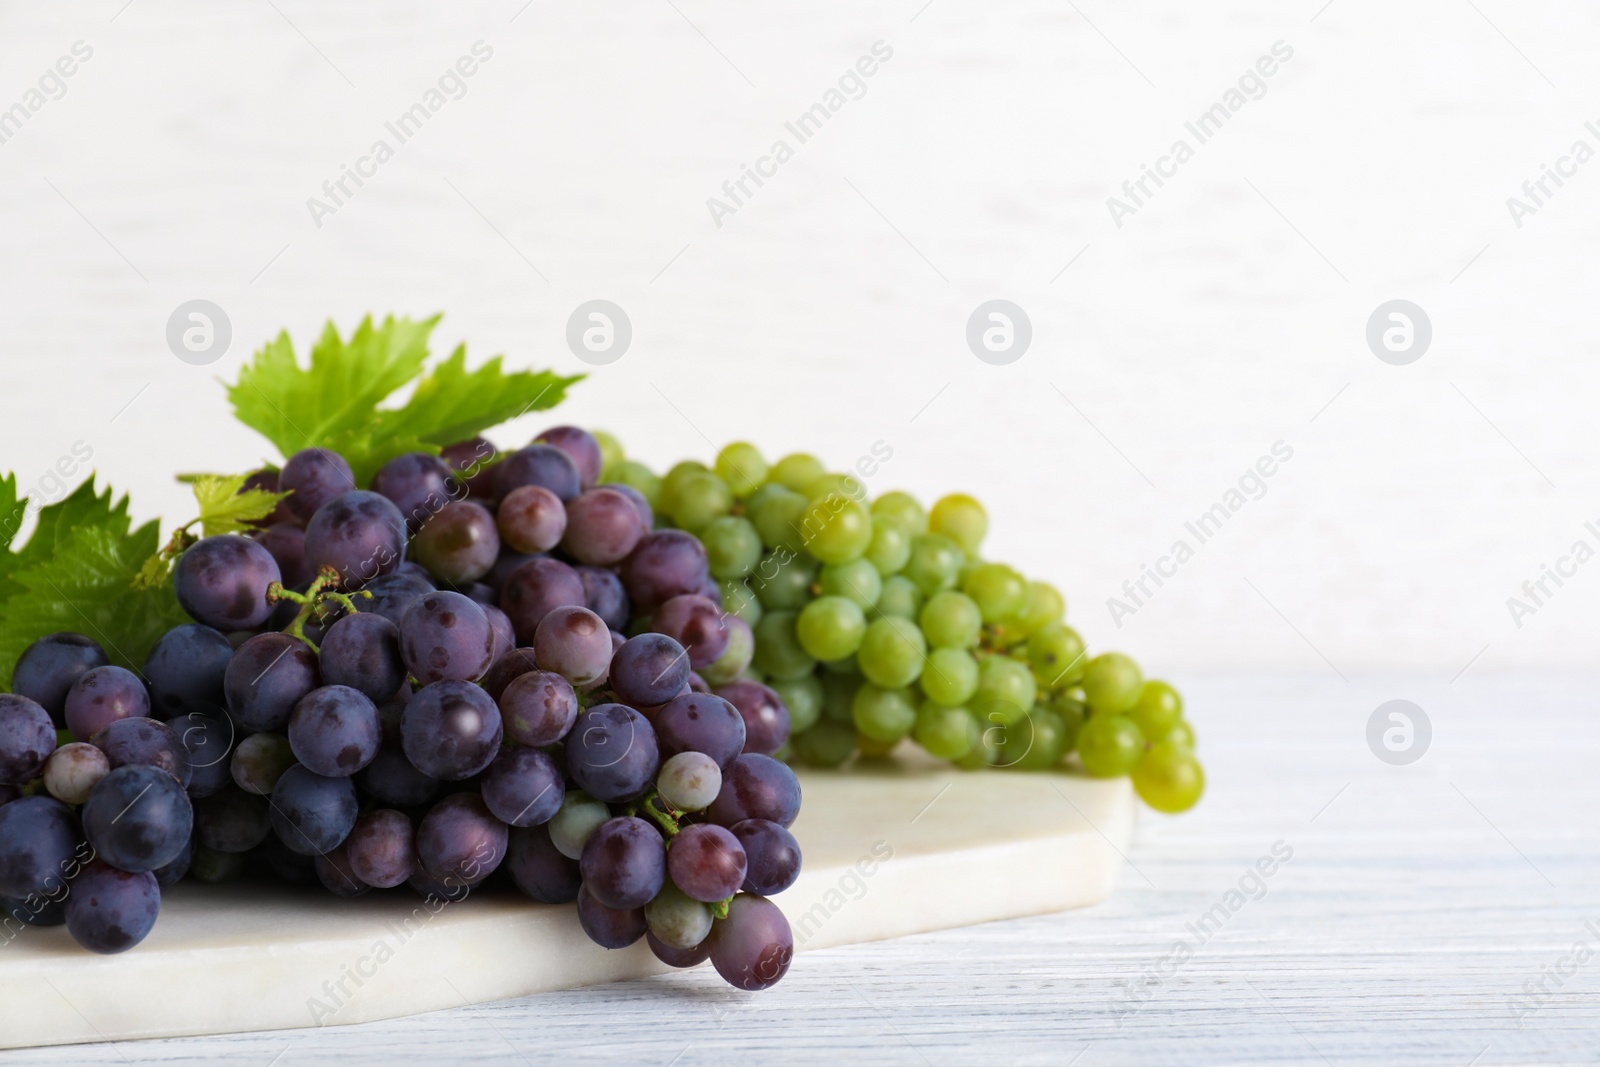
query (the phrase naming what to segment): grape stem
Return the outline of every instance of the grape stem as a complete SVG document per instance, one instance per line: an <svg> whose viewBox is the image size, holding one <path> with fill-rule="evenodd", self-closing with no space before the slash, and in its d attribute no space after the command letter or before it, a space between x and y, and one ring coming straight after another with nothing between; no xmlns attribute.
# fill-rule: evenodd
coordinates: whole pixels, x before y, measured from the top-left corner
<svg viewBox="0 0 1600 1067"><path fill-rule="evenodd" d="M638 804L638 810L661 826L669 840L680 832L679 820L686 813L670 807L664 811L658 808L655 803L660 800L659 793L653 790Z"/></svg>
<svg viewBox="0 0 1600 1067"><path fill-rule="evenodd" d="M352 596L337 590L341 577L335 568L323 566L304 594L285 588L279 581L269 584L266 594L266 603L271 604L286 600L299 604L300 608L292 622L282 631L306 643L314 651L319 651L318 646L304 634L304 625L313 618L326 616L329 602L338 604L351 614L359 613ZM370 591L362 590L352 595L371 598Z"/></svg>

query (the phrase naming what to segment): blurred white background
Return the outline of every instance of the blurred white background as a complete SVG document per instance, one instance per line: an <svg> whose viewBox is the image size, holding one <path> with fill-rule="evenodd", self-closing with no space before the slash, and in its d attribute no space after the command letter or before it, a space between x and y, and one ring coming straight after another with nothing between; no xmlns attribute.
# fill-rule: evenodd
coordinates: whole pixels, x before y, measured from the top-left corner
<svg viewBox="0 0 1600 1067"><path fill-rule="evenodd" d="M436 341L526 366L593 372L562 409L491 435L514 446L553 420L606 428L658 468L741 437L773 456L806 449L843 468L881 439L895 452L870 490L974 491L993 516L989 554L1058 583L1091 647L1121 647L1159 669L1411 667L1436 675L1592 659L1600 562L1584 566L1518 629L1506 601L1581 538L1600 549L1600 471L1589 440L1600 383L1593 320L1600 161L1582 166L1518 227L1505 202L1582 140L1600 150L1600 73L1592 54L1600 13L1560 4L1465 0L1109 4L951 0L747 5L697 0L567 3L80 1L0 5L0 111L20 102L78 41L93 54L0 143L0 463L33 487L79 441L141 516L190 517L175 470L241 470L272 454L229 415L219 383L282 327L303 347L329 317L348 331L364 313L447 314ZM1280 440L1294 457L1120 630L1105 605ZM360 157L478 41L493 55L351 200L316 225L306 201ZM567 316L597 296L627 309L635 340L621 361L589 369L565 347ZM179 362L164 341L173 308L196 297L217 302L232 320L233 347L209 368ZM967 316L991 298L1014 300L1033 320L1033 345L1015 364L991 367L966 347ZM1381 363L1364 340L1375 307L1403 297L1432 318L1432 347L1407 367ZM784 131L881 40L893 55L807 144ZM1185 130L1281 40L1293 54L1205 145ZM1119 228L1106 203L1183 137L1196 156ZM795 156L718 228L706 204L781 137Z"/></svg>

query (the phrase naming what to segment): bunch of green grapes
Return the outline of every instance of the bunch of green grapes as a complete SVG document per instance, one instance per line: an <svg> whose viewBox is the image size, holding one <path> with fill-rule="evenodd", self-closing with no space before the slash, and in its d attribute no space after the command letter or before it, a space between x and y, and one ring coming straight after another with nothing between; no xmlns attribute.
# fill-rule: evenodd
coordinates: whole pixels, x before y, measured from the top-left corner
<svg viewBox="0 0 1600 1067"><path fill-rule="evenodd" d="M1114 651L1090 657L1080 634L1065 622L1066 601L1054 587L980 555L989 520L981 503L964 493L945 496L928 509L900 490L869 499L859 479L830 471L812 455L796 453L769 464L754 446L740 442L722 449L711 468L695 460L680 461L663 478L624 456L615 439L601 434L607 463L601 481L623 483L643 493L661 520L696 535L704 544L725 611L749 625L754 655L734 655L735 675L720 677L717 663L701 672L712 686L745 677L767 684L788 707L792 737L780 757L833 768L856 756L881 757L908 738L930 754L965 768L1047 769L1075 758L1094 777L1131 775L1138 794L1155 810L1178 813L1195 805L1205 785L1181 697L1169 683L1147 679L1132 658Z"/></svg>

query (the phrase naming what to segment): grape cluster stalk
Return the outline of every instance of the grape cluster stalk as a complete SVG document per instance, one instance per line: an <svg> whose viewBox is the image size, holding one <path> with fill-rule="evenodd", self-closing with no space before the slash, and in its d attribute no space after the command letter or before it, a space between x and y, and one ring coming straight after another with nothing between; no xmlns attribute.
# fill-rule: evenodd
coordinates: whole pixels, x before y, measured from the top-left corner
<svg viewBox="0 0 1600 1067"><path fill-rule="evenodd" d="M965 768L1047 769L1072 761L1092 776L1127 775L1150 806L1173 813L1194 805L1205 783L1178 693L1115 651L1089 658L1056 589L979 555L989 519L972 497L948 495L926 510L904 492L868 499L859 482L799 453L770 464L749 444L728 445L710 466L686 460L659 478L609 435L558 425L510 454L479 438L392 459L359 489L343 456L310 448L245 482L286 496L247 533L186 539L173 567L173 593L192 621L164 633L136 672L114 665L94 639L70 631L42 637L24 651L0 700L0 903L13 923L62 926L89 951L121 953L150 934L166 888L186 877L207 884L262 877L321 887L344 898L396 889L455 902L501 882L544 904L573 904L584 932L609 950L640 942L671 967L710 963L732 986L757 991L780 981L793 959L793 934L772 898L797 880L802 852L792 832L802 793L790 762L833 768L910 744Z"/></svg>

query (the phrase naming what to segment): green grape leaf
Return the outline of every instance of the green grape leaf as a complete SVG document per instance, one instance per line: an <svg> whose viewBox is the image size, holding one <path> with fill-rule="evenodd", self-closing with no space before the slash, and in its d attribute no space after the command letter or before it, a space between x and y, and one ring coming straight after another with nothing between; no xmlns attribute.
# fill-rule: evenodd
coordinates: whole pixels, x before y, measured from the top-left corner
<svg viewBox="0 0 1600 1067"><path fill-rule="evenodd" d="M168 582L140 590L132 583L143 565L159 548L159 525L155 520L133 529L126 495L117 501L109 488L97 494L91 478L60 502L39 509L37 527L20 551L7 551L5 583L0 589L0 668L8 682L11 668L29 644L46 634L71 629L96 639L114 663L138 671L148 650L164 631L187 620ZM0 506L11 496L0 482Z"/></svg>
<svg viewBox="0 0 1600 1067"><path fill-rule="evenodd" d="M199 505L203 536L248 532L253 521L265 518L272 513L278 502L290 494L260 489L243 490L247 475L225 476L206 475L196 478L191 484Z"/></svg>
<svg viewBox="0 0 1600 1067"><path fill-rule="evenodd" d="M501 356L493 357L475 370L467 372L465 346L458 346L452 354L420 381L407 403L399 410L380 412L380 423L396 427L437 448L468 439L493 426L531 411L551 409L564 399L568 387L582 380L583 376L562 377L549 371L503 371Z"/></svg>

